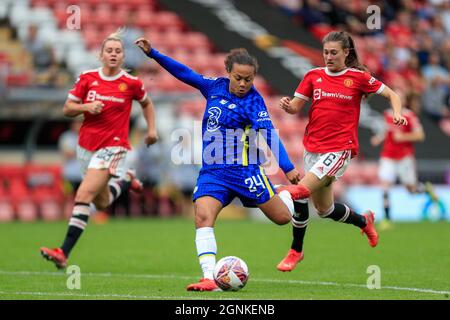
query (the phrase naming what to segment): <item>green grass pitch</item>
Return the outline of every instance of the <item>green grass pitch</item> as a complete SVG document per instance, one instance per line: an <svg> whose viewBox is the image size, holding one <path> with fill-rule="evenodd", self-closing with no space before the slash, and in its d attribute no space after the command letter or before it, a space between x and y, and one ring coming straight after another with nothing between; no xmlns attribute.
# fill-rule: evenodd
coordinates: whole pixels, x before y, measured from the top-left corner
<svg viewBox="0 0 450 320"><path fill-rule="evenodd" d="M67 275L42 258L39 253L39 246L58 246L66 231L66 223L12 223L0 224L0 299L179 299L183 300L198 299L287 299L450 299L450 223L399 223L391 230L380 232L380 242L377 248L370 248L366 240L355 227L330 221L310 220L305 245L305 258L292 273L282 273L274 268L289 248L291 236L291 224L279 227L274 224L247 220L218 220L215 230L218 247L218 258L229 255L236 255L245 260L250 269L250 278L245 288L238 292L186 292L186 285L198 280L201 275L194 242L195 230L192 220L187 219L114 219L103 225L90 224L70 257L69 265L77 265L81 270L81 290L71 290L67 288ZM381 274L381 289L367 289L368 268L372 265L379 266Z"/></svg>

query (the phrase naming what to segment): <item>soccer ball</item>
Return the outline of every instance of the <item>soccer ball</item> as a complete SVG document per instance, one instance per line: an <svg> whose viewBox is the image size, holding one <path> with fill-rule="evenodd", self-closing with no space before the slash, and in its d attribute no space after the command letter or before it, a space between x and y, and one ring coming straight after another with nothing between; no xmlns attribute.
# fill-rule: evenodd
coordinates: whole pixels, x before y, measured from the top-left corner
<svg viewBox="0 0 450 320"><path fill-rule="evenodd" d="M221 259L216 263L214 271L214 279L218 287L225 291L237 291L243 288L246 284L248 280L249 276L248 268L245 262L241 259L237 257L233 256L228 256Z"/></svg>

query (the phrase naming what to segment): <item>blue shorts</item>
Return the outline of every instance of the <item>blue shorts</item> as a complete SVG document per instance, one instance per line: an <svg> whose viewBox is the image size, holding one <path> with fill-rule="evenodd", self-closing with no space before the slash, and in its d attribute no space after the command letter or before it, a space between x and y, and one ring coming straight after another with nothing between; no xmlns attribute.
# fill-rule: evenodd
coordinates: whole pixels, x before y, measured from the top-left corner
<svg viewBox="0 0 450 320"><path fill-rule="evenodd" d="M255 207L259 204L265 203L274 196L275 192L271 183L265 174L263 168L257 165L253 165L245 167L238 167L219 169L208 169L200 171L196 186L193 195L193 202L203 196L210 196L220 201L225 208L236 196L240 199L244 206L249 207Z"/></svg>

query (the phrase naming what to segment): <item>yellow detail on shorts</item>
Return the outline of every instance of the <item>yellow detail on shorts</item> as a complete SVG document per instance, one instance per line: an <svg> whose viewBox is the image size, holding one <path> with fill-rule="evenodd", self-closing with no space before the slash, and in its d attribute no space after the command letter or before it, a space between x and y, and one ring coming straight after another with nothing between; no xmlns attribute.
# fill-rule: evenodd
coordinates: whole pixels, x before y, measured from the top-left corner
<svg viewBox="0 0 450 320"><path fill-rule="evenodd" d="M250 131L251 125L247 125L245 128L243 135L242 133L241 142L243 142L244 143L242 153L242 162L243 166L248 166L248 155L249 143L247 139L249 131Z"/></svg>
<svg viewBox="0 0 450 320"><path fill-rule="evenodd" d="M261 175L262 176L267 189L268 189L270 196L271 199L274 195L274 193L273 189L272 189L267 177L266 176L264 172L263 166L262 168L260 165L260 169Z"/></svg>

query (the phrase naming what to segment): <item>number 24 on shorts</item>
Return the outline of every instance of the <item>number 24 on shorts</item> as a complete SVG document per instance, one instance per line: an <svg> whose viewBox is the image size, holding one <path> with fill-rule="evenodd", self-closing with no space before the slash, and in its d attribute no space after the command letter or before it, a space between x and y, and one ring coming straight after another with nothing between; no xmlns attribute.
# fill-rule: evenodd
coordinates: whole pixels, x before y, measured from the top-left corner
<svg viewBox="0 0 450 320"><path fill-rule="evenodd" d="M259 175L255 175L248 178L244 181L245 183L248 187L250 192L255 192L257 191L257 187L261 187L264 189L266 189L266 187L262 178L261 175L257 174Z"/></svg>

